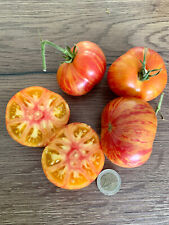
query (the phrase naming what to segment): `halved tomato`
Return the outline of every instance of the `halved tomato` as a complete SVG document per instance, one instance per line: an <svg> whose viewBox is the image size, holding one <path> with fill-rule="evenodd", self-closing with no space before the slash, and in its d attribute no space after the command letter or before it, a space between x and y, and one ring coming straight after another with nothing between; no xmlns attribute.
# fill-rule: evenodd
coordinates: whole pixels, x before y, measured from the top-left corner
<svg viewBox="0 0 169 225"><path fill-rule="evenodd" d="M53 92L43 87L33 86L34 87L29 87L22 90L15 94L10 100L7 105L6 112L6 125L8 132L13 139L23 145L35 147L39 147L46 146L49 141L53 138L56 132L57 128L64 126L68 122L70 114L70 110L68 105L64 99L60 95Z"/></svg>
<svg viewBox="0 0 169 225"><path fill-rule="evenodd" d="M78 189L86 187L88 185L93 181L94 181L102 169L104 164L104 155L101 149L100 144L99 138L95 131L89 126L83 123L71 123L60 129L60 130L52 141L44 150L42 156L42 166L45 174L49 180L51 182L57 186L62 188L69 189Z"/></svg>

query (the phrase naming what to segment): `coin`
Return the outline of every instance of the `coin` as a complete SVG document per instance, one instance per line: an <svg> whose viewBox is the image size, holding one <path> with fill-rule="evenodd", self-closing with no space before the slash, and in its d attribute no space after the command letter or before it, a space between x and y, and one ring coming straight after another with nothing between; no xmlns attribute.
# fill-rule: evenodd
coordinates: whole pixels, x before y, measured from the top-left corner
<svg viewBox="0 0 169 225"><path fill-rule="evenodd" d="M117 193L120 189L121 185L121 179L118 173L114 170L110 169L105 169L107 170L104 170L98 175L97 182L98 189L104 194L107 195L113 195Z"/></svg>

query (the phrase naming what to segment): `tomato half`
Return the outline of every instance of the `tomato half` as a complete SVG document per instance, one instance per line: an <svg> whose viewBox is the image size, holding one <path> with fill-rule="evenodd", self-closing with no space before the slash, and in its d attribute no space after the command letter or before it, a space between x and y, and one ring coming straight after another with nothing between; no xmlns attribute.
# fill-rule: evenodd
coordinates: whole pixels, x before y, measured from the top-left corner
<svg viewBox="0 0 169 225"><path fill-rule="evenodd" d="M101 145L104 152L107 157L115 164L122 167L126 167L130 168L139 166L146 162L151 155L153 143L155 136L157 128L157 119L154 111L152 107L145 101L141 99L132 97L124 98L125 97L120 97L113 100L106 105L102 113L101 128Z"/></svg>
<svg viewBox="0 0 169 225"><path fill-rule="evenodd" d="M149 101L157 97L162 92L166 85L167 81L167 71L164 62L162 58L158 53L151 49L147 49L142 47L136 47L131 49L123 55L118 58L115 62L113 62L108 71L108 75L107 77L109 86L113 92L120 96L129 96L141 98L147 101Z"/></svg>
<svg viewBox="0 0 169 225"><path fill-rule="evenodd" d="M42 87L34 86L33 87L29 87L22 90L15 94L10 100L7 105L6 112L6 125L8 132L13 139L23 145L37 147L47 146L46 145L55 134L57 129L68 123L70 114L70 110L68 105L64 99L60 95L46 89Z"/></svg>
<svg viewBox="0 0 169 225"><path fill-rule="evenodd" d="M69 189L78 189L83 188L90 184L97 177L99 173L102 169L104 164L104 155L101 149L100 144L99 138L95 131L89 126L83 123L71 123L60 129L60 130L52 141L44 150L42 156L42 166L45 174L49 180L51 182L57 186L62 188Z"/></svg>

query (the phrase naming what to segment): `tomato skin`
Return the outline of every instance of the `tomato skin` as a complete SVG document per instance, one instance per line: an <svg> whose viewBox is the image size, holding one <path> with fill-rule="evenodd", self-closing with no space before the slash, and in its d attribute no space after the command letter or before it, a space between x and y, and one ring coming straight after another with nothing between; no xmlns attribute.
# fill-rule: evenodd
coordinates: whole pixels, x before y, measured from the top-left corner
<svg viewBox="0 0 169 225"><path fill-rule="evenodd" d="M68 105L66 101L60 95L49 90L45 88L37 86L33 86L21 90L14 95L9 101L6 108L6 127L9 134L14 140L23 145L33 147L41 147L46 146L55 135L56 131L61 127L65 125L68 121L70 116L70 110Z"/></svg>
<svg viewBox="0 0 169 225"><path fill-rule="evenodd" d="M151 49L147 49L146 60L146 70L158 69L162 69L160 73L157 76L151 77L147 80L143 81L139 80L138 75L141 69L142 65L140 60L144 61L143 60L145 48L143 47L136 47L131 49L123 55L121 56L113 62L108 71L107 80L108 78L108 84L111 90L115 93L120 96L128 96L141 98L147 101L149 101L157 97L162 92L166 85L167 81L167 71L164 62L162 58L158 53Z"/></svg>
<svg viewBox="0 0 169 225"><path fill-rule="evenodd" d="M102 169L104 165L104 155L101 149L99 138L95 131L91 127L86 124L77 122L66 125L59 130L54 138L43 151L41 162L44 173L50 182L59 187L62 188L71 190L84 188L94 181Z"/></svg>
<svg viewBox="0 0 169 225"><path fill-rule="evenodd" d="M102 51L99 47L99 46L94 43L87 41L82 41L77 44L77 49L78 51L72 63L65 63L61 64L57 72L57 80L60 87L63 91L70 95L76 96L80 96L85 94L89 92L96 84L100 82L104 75L106 68L106 59L103 52Z"/></svg>
<svg viewBox="0 0 169 225"><path fill-rule="evenodd" d="M145 101L141 99L132 97L120 97L113 100L106 105L102 113L101 124L101 145L104 152L107 157L115 164L122 167L130 168L137 167L141 165L147 161L151 154L152 150L153 143L155 136L157 128L157 119L154 111L152 107Z"/></svg>

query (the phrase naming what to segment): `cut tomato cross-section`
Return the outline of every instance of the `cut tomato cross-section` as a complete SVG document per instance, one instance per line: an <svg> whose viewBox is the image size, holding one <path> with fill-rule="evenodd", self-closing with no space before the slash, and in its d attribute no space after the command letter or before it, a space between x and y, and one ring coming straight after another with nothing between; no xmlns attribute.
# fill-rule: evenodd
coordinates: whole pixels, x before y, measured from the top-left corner
<svg viewBox="0 0 169 225"><path fill-rule="evenodd" d="M104 155L101 149L100 144L99 138L95 131L89 126L83 123L71 123L60 129L54 139L48 145L44 150L42 156L42 166L45 174L49 180L51 182L57 186L62 188L69 189L79 189L85 187L95 180L98 175L102 169L104 164Z"/></svg>
<svg viewBox="0 0 169 225"><path fill-rule="evenodd" d="M22 90L14 95L10 100L7 105L6 112L6 125L8 132L12 138L21 144L28 146L39 147L46 146L49 141L55 136L57 129L63 126L68 122L70 114L70 110L68 105L64 99L60 95L46 89L42 87L34 86Z"/></svg>

